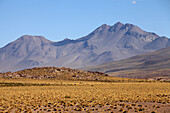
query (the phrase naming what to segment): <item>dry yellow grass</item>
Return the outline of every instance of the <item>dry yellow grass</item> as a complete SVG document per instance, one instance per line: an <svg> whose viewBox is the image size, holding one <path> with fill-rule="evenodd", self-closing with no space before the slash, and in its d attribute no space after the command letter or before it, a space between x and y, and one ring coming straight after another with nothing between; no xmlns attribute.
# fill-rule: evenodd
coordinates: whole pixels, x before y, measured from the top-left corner
<svg viewBox="0 0 170 113"><path fill-rule="evenodd" d="M129 111L131 110L131 106L135 112L135 110L140 111L140 110L145 111L149 108L148 107L137 104L142 102L147 103L153 103L151 108L155 108L152 110L157 110L163 106L169 106L170 98L170 83L110 83L98 82L76 81L55 81L51 82L51 80L32 80L31 82L43 83L46 81L46 83L63 83L59 86L29 86L7 87L0 87L0 111L17 112L22 112L27 111L33 112L44 111L48 112L61 111L94 111L98 112L105 111L110 111L119 110L123 112L124 110ZM23 82L29 82L26 78ZM6 82L12 82L12 80L6 80ZM160 103L159 107L156 103ZM131 105L136 103L136 106ZM119 103L124 102L123 105Z"/></svg>

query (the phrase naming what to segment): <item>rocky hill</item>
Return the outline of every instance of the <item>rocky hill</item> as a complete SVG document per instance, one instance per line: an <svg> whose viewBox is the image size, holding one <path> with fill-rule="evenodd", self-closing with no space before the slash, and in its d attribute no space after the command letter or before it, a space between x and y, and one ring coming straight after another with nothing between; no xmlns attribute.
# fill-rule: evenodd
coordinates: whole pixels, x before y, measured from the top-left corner
<svg viewBox="0 0 170 113"><path fill-rule="evenodd" d="M148 82L148 80L142 79L133 79L127 78L111 77L104 73L95 71L87 71L79 70L68 68L63 67L59 68L55 67L34 67L36 68L26 69L21 71L15 72L11 73L13 72L0 73L0 78L9 80L12 79L16 79L20 80L29 79L29 80L31 79L56 80L62 80L83 81L92 81L109 82ZM149 81L150 83L150 80Z"/></svg>
<svg viewBox="0 0 170 113"><path fill-rule="evenodd" d="M107 74L100 72L85 71L81 70L72 69L63 67L59 68L55 67L34 67L36 68L21 70L23 71L13 72L15 73L8 72L4 73L0 73L0 77L3 78L24 78L41 79L50 79L67 80L101 80L101 77L99 76L108 76Z"/></svg>

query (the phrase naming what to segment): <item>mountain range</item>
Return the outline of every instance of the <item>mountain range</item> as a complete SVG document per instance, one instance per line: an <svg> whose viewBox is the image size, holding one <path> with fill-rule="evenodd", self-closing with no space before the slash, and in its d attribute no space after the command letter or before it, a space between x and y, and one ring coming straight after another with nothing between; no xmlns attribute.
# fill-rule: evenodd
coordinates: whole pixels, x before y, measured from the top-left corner
<svg viewBox="0 0 170 113"><path fill-rule="evenodd" d="M80 68L99 65L103 63L109 62L116 61L127 58L137 55L151 52L170 46L170 40L166 37L161 37L155 33L143 31L143 30L136 26L131 24L123 24L118 22L112 26L104 24L102 25L86 36L75 40L67 39L57 42L55 42L48 40L42 36L34 36L26 35L22 36L15 41L12 42L1 48L0 49L0 72L15 71L21 70L34 67L51 66L63 67L76 68Z"/></svg>

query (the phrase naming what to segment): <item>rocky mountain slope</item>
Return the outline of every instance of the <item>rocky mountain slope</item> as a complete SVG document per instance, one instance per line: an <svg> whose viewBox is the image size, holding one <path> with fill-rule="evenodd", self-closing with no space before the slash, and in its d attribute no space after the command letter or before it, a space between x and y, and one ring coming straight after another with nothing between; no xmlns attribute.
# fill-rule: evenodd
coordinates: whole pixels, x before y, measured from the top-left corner
<svg viewBox="0 0 170 113"><path fill-rule="evenodd" d="M84 70L97 71L104 72L112 76L124 77L137 78L146 78L159 77L163 76L166 77L170 77L170 47L169 47L149 53L141 55L139 55L126 59L121 60L119 61L107 63L97 66L92 67L84 68Z"/></svg>
<svg viewBox="0 0 170 113"><path fill-rule="evenodd" d="M116 61L140 54L151 52L162 48L170 46L170 39L156 35L155 33L146 32L134 25L130 24L123 24L119 22L112 26L110 26L105 24L99 27L91 33L84 37L74 40L66 39L62 41L57 42L53 42L48 40L41 36L35 36L25 35L21 37L15 41L10 43L4 47L0 49L0 72L12 71L16 71L29 68L35 67L54 66L61 67L80 68L89 66L93 66L112 61Z"/></svg>

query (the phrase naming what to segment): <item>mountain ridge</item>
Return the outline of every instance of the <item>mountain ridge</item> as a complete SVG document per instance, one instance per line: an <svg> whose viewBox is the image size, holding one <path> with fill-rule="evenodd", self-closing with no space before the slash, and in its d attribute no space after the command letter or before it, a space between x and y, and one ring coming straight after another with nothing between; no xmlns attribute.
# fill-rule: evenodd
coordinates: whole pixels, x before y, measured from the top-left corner
<svg viewBox="0 0 170 113"><path fill-rule="evenodd" d="M92 32L85 36L81 38L75 40L67 39L57 42L51 41L42 36L35 36L25 35L1 48L0 49L0 62L1 60L0 68L0 72L11 71L16 71L20 70L34 67L49 66L66 67L73 68L80 68L89 66L93 66L108 62L121 60L129 57L154 51L165 47L170 46L170 39L164 37L162 42L159 36L154 33L146 32L136 26L132 24L123 24L120 22L118 22L112 26L104 24L100 26ZM161 45L166 42L166 44ZM157 38L158 42L156 40Z"/></svg>
<svg viewBox="0 0 170 113"><path fill-rule="evenodd" d="M125 59L118 61L106 63L96 66L84 68L83 70L94 71L98 71L106 73L110 75L111 76L123 77L134 78L140 78L157 77L162 77L160 76L170 77L170 47L168 47L156 51L154 52L144 54L135 56Z"/></svg>

